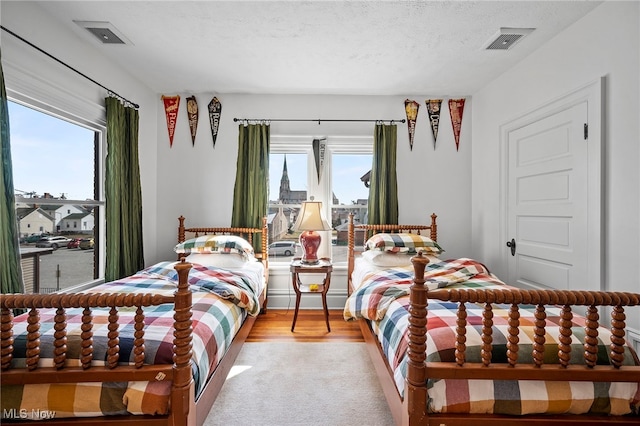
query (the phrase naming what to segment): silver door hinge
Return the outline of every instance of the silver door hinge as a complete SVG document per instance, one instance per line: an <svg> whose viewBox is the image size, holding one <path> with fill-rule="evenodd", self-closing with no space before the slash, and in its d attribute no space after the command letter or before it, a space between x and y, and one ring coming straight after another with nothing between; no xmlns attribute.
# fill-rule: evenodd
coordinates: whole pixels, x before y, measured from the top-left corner
<svg viewBox="0 0 640 426"><path fill-rule="evenodd" d="M584 123L584 139L587 140L588 138L588 124L586 123Z"/></svg>

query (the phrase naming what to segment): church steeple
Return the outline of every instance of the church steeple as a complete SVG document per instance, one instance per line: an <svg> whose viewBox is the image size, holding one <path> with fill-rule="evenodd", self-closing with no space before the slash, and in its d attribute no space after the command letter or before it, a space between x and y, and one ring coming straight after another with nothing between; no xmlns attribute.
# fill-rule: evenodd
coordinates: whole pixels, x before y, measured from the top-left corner
<svg viewBox="0 0 640 426"><path fill-rule="evenodd" d="M285 154L284 161L283 170L280 184L279 199L282 202L287 202L289 198L290 192L290 183L288 175L286 158Z"/></svg>

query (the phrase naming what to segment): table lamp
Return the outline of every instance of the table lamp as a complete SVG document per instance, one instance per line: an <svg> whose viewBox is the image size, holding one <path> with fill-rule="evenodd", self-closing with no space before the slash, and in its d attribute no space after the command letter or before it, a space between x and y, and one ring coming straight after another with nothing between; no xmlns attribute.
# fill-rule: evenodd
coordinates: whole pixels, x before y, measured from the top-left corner
<svg viewBox="0 0 640 426"><path fill-rule="evenodd" d="M321 242L321 236L317 231L324 231L332 229L322 214L322 203L318 201L303 201L302 205L293 229L297 231L303 231L300 235L299 240L304 252L301 261L304 264L317 264L319 261L317 255L317 251Z"/></svg>

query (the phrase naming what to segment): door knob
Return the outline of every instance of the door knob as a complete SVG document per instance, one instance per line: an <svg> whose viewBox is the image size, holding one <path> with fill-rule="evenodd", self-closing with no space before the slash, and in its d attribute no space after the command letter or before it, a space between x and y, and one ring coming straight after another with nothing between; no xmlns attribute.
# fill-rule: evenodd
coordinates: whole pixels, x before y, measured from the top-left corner
<svg viewBox="0 0 640 426"><path fill-rule="evenodd" d="M515 239L512 238L512 240L507 242L505 246L510 247L512 257L513 256L515 256L516 248L516 243Z"/></svg>

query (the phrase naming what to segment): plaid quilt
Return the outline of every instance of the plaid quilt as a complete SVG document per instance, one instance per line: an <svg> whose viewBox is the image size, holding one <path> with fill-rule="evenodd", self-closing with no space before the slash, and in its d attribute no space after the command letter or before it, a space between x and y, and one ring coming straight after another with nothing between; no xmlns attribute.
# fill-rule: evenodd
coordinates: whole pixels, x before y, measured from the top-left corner
<svg viewBox="0 0 640 426"><path fill-rule="evenodd" d="M53 412L56 417L85 417L122 414L166 414L169 408L170 382L128 382L86 383L3 386L0 395L0 406L3 418L14 418L18 415L30 418ZM194 264L189 273L189 282L192 293L193 362L192 366L196 396L200 393L208 377L226 352L247 315L257 315L259 311L258 295L251 289L262 287L253 283L242 273ZM177 287L177 273L173 267L176 262L161 262L124 279L103 284L91 289L94 293L147 293L172 295ZM145 308L145 364L171 364L173 355L173 308L171 304ZM135 308L119 308L120 363L134 363L133 342ZM108 309L92 309L93 319L93 338L94 358L91 365L106 365ZM79 355L82 309L67 309L68 340L67 366L80 365ZM53 309L43 309L39 311L41 322L41 366L52 366L53 350ZM15 348L13 365L21 368L25 362L26 314L14 319Z"/></svg>
<svg viewBox="0 0 640 426"><path fill-rule="evenodd" d="M428 406L431 412L488 413L516 415L538 413L590 413L620 415L638 411L640 404L640 383L610 383L568 382L429 379L427 384L429 391ZM366 275L361 286L348 298L344 311L345 319L365 318L369 320L392 371L398 392L403 396L407 369L409 287L413 271L412 267L383 270ZM480 264L470 259L456 259L427 265L425 276L431 288L449 286L453 288L493 288L505 285ZM428 311L427 362L455 362L455 336L457 303L429 300ZM467 303L467 362L480 362L483 305ZM509 305L496 305L493 310L494 315L492 363L506 362ZM531 360L535 306L520 306L519 360L524 363ZM547 330L544 362L548 364L558 363L558 352L560 308L547 307ZM574 314L572 333L572 364L583 364L584 318ZM609 364L608 346L611 332L602 327L599 331L598 364ZM630 346L625 353L624 365L638 365L638 358Z"/></svg>

